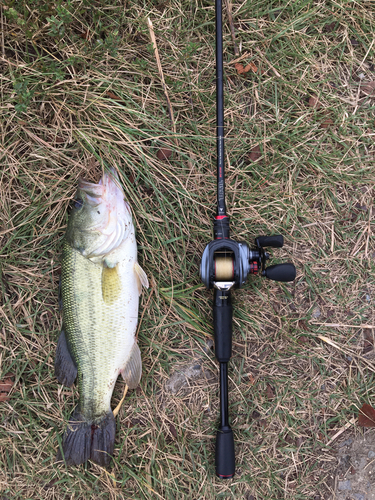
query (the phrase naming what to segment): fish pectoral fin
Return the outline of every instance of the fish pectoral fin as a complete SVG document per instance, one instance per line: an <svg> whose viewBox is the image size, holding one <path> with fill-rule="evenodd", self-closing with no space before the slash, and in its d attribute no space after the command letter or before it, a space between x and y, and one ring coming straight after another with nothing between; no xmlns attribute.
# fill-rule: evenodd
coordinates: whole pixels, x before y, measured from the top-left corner
<svg viewBox="0 0 375 500"><path fill-rule="evenodd" d="M134 266L134 270L136 274L137 283L138 287L139 294L141 294L143 285L145 288L149 288L149 284L148 279L146 274L139 264L137 263L139 262L135 262Z"/></svg>
<svg viewBox="0 0 375 500"><path fill-rule="evenodd" d="M69 350L64 330L62 329L58 340L55 359L55 375L59 383L64 385L70 387L72 386L77 375L77 368Z"/></svg>
<svg viewBox="0 0 375 500"><path fill-rule="evenodd" d="M106 304L111 305L120 297L121 289L121 282L118 270L118 265L112 268L103 265L102 276L102 293L103 299Z"/></svg>
<svg viewBox="0 0 375 500"><path fill-rule="evenodd" d="M124 380L130 389L134 389L138 386L142 373L142 366L141 355L140 350L137 343L134 344L131 351L130 356L126 363L124 367L120 372Z"/></svg>

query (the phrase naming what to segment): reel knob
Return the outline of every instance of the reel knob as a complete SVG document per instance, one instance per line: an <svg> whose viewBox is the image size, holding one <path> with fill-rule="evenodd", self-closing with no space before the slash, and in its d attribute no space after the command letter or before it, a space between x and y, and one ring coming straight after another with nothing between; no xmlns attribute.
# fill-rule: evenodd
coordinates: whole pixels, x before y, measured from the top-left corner
<svg viewBox="0 0 375 500"><path fill-rule="evenodd" d="M290 263L286 263L282 264L278 264L267 267L261 274L271 280L282 282L290 282L294 280L296 276L296 269L294 265Z"/></svg>
<svg viewBox="0 0 375 500"><path fill-rule="evenodd" d="M284 243L284 239L282 235L275 235L271 236L258 236L255 240L255 244L259 247L265 247L282 248Z"/></svg>

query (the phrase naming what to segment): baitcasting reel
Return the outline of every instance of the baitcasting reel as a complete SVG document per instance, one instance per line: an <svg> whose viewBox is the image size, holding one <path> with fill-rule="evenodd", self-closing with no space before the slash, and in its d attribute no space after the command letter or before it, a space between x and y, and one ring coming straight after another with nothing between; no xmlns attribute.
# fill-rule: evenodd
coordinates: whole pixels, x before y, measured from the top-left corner
<svg viewBox="0 0 375 500"><path fill-rule="evenodd" d="M255 239L256 248L250 249L248 245L244 242L237 242L229 238L229 216L218 216L214 222L214 234L215 240L210 242L206 247L202 256L200 271L201 280L208 289L217 288L228 290L232 288L240 288L246 281L249 274L260 274L274 281L289 282L294 280L296 273L295 266L290 263L279 264L270 266L266 268L265 263L269 258L269 254L264 251L264 247L282 248L283 244L283 236L279 235L271 236L260 236Z"/></svg>

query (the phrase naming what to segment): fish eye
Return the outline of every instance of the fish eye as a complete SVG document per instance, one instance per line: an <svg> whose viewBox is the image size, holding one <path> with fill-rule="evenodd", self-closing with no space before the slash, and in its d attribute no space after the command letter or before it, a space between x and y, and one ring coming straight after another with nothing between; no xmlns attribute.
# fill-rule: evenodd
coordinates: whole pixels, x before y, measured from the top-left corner
<svg viewBox="0 0 375 500"><path fill-rule="evenodd" d="M74 208L76 209L80 209L83 205L83 200L79 198L75 200L74 204Z"/></svg>

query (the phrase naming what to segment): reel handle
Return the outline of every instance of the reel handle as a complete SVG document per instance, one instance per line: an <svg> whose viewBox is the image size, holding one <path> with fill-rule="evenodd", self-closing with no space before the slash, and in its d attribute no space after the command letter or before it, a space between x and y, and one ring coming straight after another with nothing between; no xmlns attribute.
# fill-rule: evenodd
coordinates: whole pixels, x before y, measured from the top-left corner
<svg viewBox="0 0 375 500"><path fill-rule="evenodd" d="M290 282L294 280L296 276L296 269L294 265L290 263L285 263L283 264L278 264L267 267L262 273L262 275L272 280L282 282Z"/></svg>
<svg viewBox="0 0 375 500"><path fill-rule="evenodd" d="M256 245L259 247L265 247L282 248L284 243L284 239L282 235L275 235L271 236L258 236L255 240Z"/></svg>

